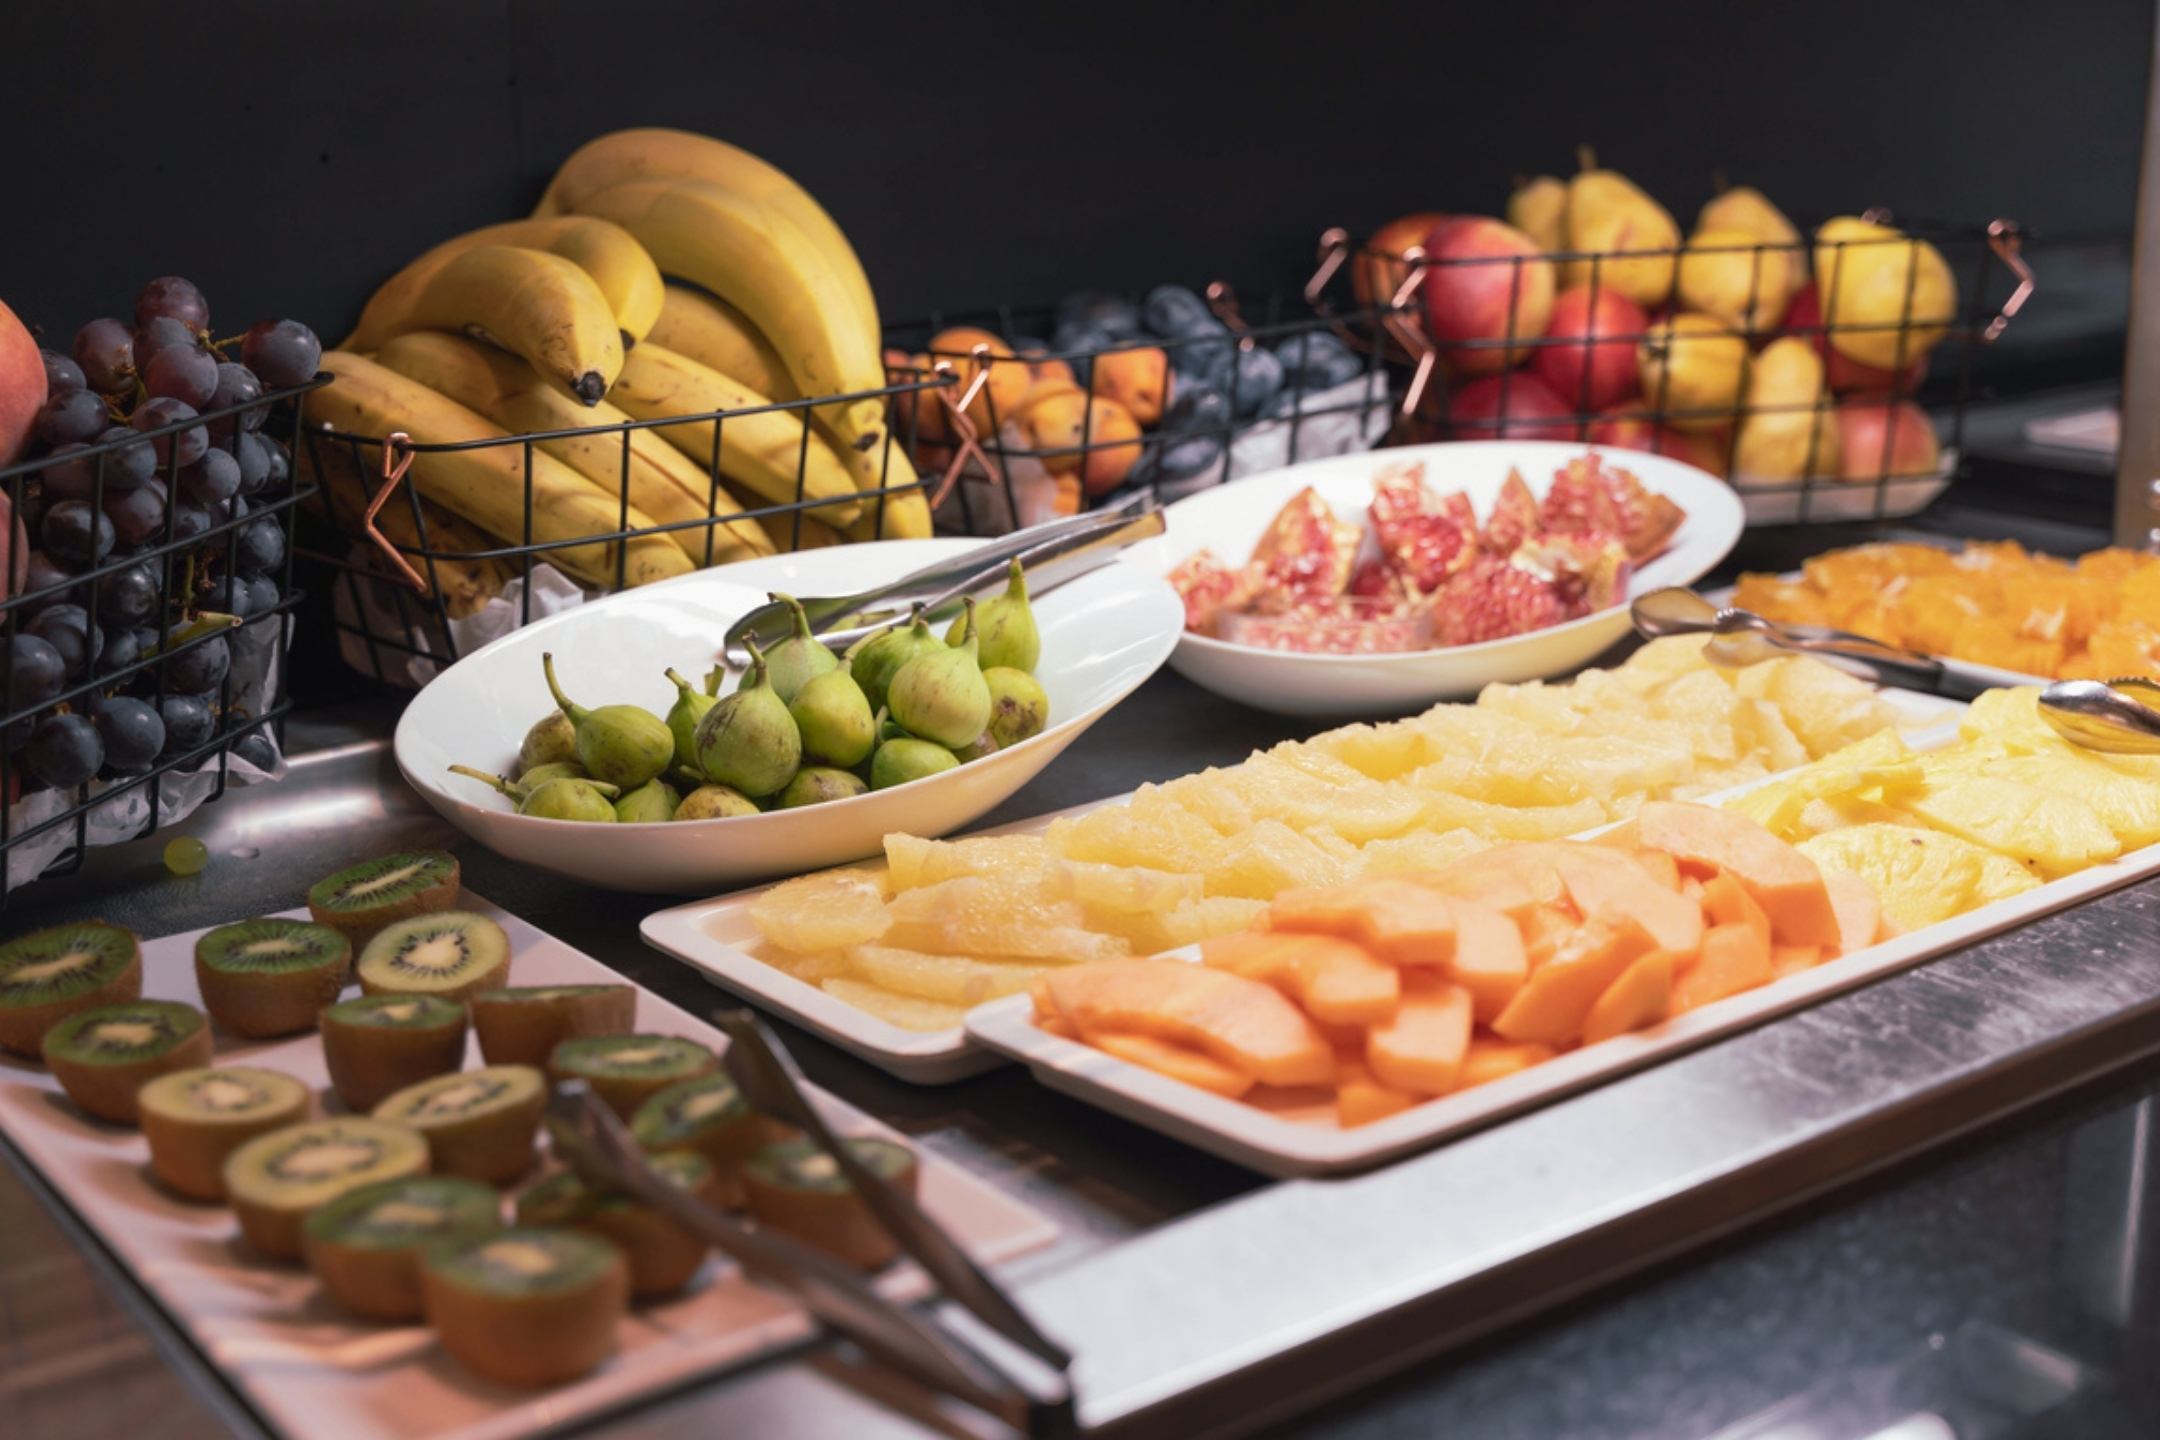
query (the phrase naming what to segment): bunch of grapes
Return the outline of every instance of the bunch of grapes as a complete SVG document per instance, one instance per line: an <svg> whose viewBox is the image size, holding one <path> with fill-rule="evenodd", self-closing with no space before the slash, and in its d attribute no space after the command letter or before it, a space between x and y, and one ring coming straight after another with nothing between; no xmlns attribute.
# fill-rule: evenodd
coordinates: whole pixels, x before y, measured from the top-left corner
<svg viewBox="0 0 2160 1440"><path fill-rule="evenodd" d="M219 414L313 379L323 347L312 330L293 320L264 321L222 342L211 339L209 306L198 286L181 277L163 277L147 284L135 299L132 325L108 316L82 326L66 355L43 350L49 394L34 427L38 467L19 491L18 516L32 548L18 571L16 622L4 673L5 712L28 715L0 736L28 784L66 790L96 778L128 777L203 749L220 733L246 728L247 716L224 705L235 626L274 617L287 549L286 531L275 513L245 524L250 513L291 492L292 462L288 447L263 431L270 405ZM257 728L234 744L235 752L266 768L276 762L271 741Z"/></svg>

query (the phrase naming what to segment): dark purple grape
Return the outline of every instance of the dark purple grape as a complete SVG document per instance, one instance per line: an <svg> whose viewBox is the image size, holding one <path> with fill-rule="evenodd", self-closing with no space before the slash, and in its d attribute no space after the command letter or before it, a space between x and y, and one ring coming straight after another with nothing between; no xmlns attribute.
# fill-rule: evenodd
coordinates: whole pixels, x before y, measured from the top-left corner
<svg viewBox="0 0 2160 1440"><path fill-rule="evenodd" d="M149 769L166 744L166 726L157 708L141 699L116 695L96 702L92 710L93 724L103 744L106 764L119 774L140 773Z"/></svg>
<svg viewBox="0 0 2160 1440"><path fill-rule="evenodd" d="M77 388L52 393L39 412L36 433L47 447L86 443L109 426L109 415L103 398L85 389Z"/></svg>
<svg viewBox="0 0 2160 1440"><path fill-rule="evenodd" d="M321 341L310 328L294 320L261 321L248 329L243 340L242 360L269 388L282 389L304 385L315 376L322 352Z"/></svg>
<svg viewBox="0 0 2160 1440"><path fill-rule="evenodd" d="M193 502L183 500L171 506L171 539L178 541L195 538L207 532L215 522L209 508Z"/></svg>
<svg viewBox="0 0 2160 1440"><path fill-rule="evenodd" d="M248 583L248 613L252 616L266 616L276 609L282 598L276 582L266 576L259 576Z"/></svg>
<svg viewBox="0 0 2160 1440"><path fill-rule="evenodd" d="M48 641L33 633L24 632L16 634L10 643L10 671L7 688L6 708L10 713L39 706L53 699L62 689L66 679L66 668L61 653Z"/></svg>
<svg viewBox="0 0 2160 1440"><path fill-rule="evenodd" d="M110 554L116 541L115 528L111 520L91 507L87 501L71 500L52 505L45 513L40 528L40 538L44 549L63 561L84 567L99 563Z"/></svg>
<svg viewBox="0 0 2160 1440"><path fill-rule="evenodd" d="M241 530L234 552L233 565L240 574L251 578L262 575L281 566L286 556L286 541L282 530L275 520L261 520Z"/></svg>
<svg viewBox="0 0 2160 1440"><path fill-rule="evenodd" d="M142 654L142 646L133 628L121 628L106 631L102 648L92 669L99 678L116 676L135 664Z"/></svg>
<svg viewBox="0 0 2160 1440"><path fill-rule="evenodd" d="M232 453L239 467L240 480L235 493L253 495L262 491L268 483L273 459L271 447L276 443L257 434L243 432Z"/></svg>
<svg viewBox="0 0 2160 1440"><path fill-rule="evenodd" d="M154 476L158 462L152 445L134 438L134 432L125 426L111 426L100 433L94 442L97 447L115 446L98 454L80 454L81 446L62 447L57 462L47 465L43 472L43 490L48 499L89 501L96 493L101 466L104 493L108 496L140 488Z"/></svg>
<svg viewBox="0 0 2160 1440"><path fill-rule="evenodd" d="M167 758L192 751L208 743L215 729L215 720L210 697L201 695L173 694L165 697L158 706L165 729L165 744L161 754Z"/></svg>
<svg viewBox="0 0 2160 1440"><path fill-rule="evenodd" d="M198 334L207 332L209 327L209 307L200 289L183 277L165 276L149 281L136 298L133 310L138 327L157 317L172 318Z"/></svg>
<svg viewBox="0 0 2160 1440"><path fill-rule="evenodd" d="M292 471L291 454L283 444L267 437L262 437L261 442L269 463L268 473L261 488L262 493L274 496L282 495L289 490Z"/></svg>
<svg viewBox="0 0 2160 1440"><path fill-rule="evenodd" d="M180 493L187 498L206 505L228 499L240 491L243 483L243 465L232 453L220 448L212 448L193 464L181 470L178 476ZM254 437L243 433L240 437L243 451Z"/></svg>
<svg viewBox="0 0 2160 1440"><path fill-rule="evenodd" d="M250 513L252 507L244 497L237 495L219 505L210 507L214 519L235 521L243 519Z"/></svg>
<svg viewBox="0 0 2160 1440"><path fill-rule="evenodd" d="M246 366L230 361L219 361L217 386L208 404L202 407L208 413L248 404L260 399L264 389L260 381ZM237 418L240 430L253 431L260 429L267 417L267 407L258 407L224 419L212 421L210 427L213 438L221 445L227 444Z"/></svg>
<svg viewBox="0 0 2160 1440"><path fill-rule="evenodd" d="M217 362L211 353L191 345L170 347L160 351L148 361L144 371L144 383L148 396L175 399L201 410L215 395L217 376Z"/></svg>
<svg viewBox="0 0 2160 1440"><path fill-rule="evenodd" d="M178 464L183 468L199 460L209 447L209 437L206 429L200 425L150 440L159 465L166 465L176 454ZM130 424L137 432L148 432L194 418L199 413L191 403L167 397L145 400L133 413Z"/></svg>
<svg viewBox="0 0 2160 1440"><path fill-rule="evenodd" d="M242 737L233 747L232 754L267 773L273 771L278 761L278 756L274 743L265 731L258 729Z"/></svg>
<svg viewBox="0 0 2160 1440"><path fill-rule="evenodd" d="M105 502L104 514L110 522L118 545L130 548L151 544L164 538L168 493L162 481L154 480L138 489L109 497Z"/></svg>
<svg viewBox="0 0 2160 1440"><path fill-rule="evenodd" d="M251 614L252 595L248 579L238 576L229 576L216 581L204 594L200 603L205 611L243 618Z"/></svg>
<svg viewBox="0 0 2160 1440"><path fill-rule="evenodd" d="M32 619L55 606L66 604L81 604L86 600L90 586L81 583L67 584L74 579L74 572L42 552L33 551L27 563L21 595L17 602L18 613L27 619ZM65 585L65 589L53 588Z"/></svg>
<svg viewBox="0 0 2160 1440"><path fill-rule="evenodd" d="M100 318L87 323L75 335L71 349L72 358L82 372L89 387L107 396L127 393L135 376L132 333L122 321L110 318Z"/></svg>
<svg viewBox="0 0 2160 1440"><path fill-rule="evenodd" d="M48 396L85 388L86 382L82 369L70 358L53 351L40 348L40 354L46 372Z"/></svg>
<svg viewBox="0 0 2160 1440"><path fill-rule="evenodd" d="M33 618L26 628L27 633L47 642L60 655L64 675L71 680L80 679L94 661L103 643L102 633L90 627L87 610L79 604L66 603L52 606Z"/></svg>
<svg viewBox="0 0 2160 1440"><path fill-rule="evenodd" d="M24 761L34 778L55 789L69 789L93 778L105 762L103 743L93 722L83 716L71 713L48 716L33 727L24 750Z"/></svg>
<svg viewBox="0 0 2160 1440"><path fill-rule="evenodd" d="M231 657L228 641L223 635L212 635L175 652L169 658L165 671L165 684L169 691L187 694L208 693L218 688L229 670Z"/></svg>
<svg viewBox="0 0 2160 1440"><path fill-rule="evenodd" d="M100 621L109 626L138 624L155 614L160 598L160 589L152 569L145 563L108 573L97 585Z"/></svg>
<svg viewBox="0 0 2160 1440"><path fill-rule="evenodd" d="M169 317L157 316L138 324L133 340L133 353L138 372L147 375L149 365L154 356L169 348L201 349L197 334L186 325Z"/></svg>

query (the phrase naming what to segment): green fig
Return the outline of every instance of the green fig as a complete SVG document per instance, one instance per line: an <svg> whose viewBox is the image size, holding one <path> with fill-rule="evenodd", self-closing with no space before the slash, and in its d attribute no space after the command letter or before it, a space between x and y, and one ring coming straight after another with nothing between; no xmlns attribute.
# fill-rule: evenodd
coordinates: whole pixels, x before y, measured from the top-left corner
<svg viewBox="0 0 2160 1440"><path fill-rule="evenodd" d="M622 823L641 823L664 822L672 819L680 801L679 794L663 780L656 778L632 790L625 792L614 804L615 817Z"/></svg>
<svg viewBox="0 0 2160 1440"><path fill-rule="evenodd" d="M687 793L675 810L673 818L678 821L741 817L762 813L756 803L732 788L724 785L705 784Z"/></svg>
<svg viewBox="0 0 2160 1440"><path fill-rule="evenodd" d="M542 655L547 684L562 711L575 726L576 759L593 778L624 789L636 788L663 771L674 755L674 738L665 721L637 706L618 704L588 710L573 703L563 694L555 674L551 654Z"/></svg>
<svg viewBox="0 0 2160 1440"><path fill-rule="evenodd" d="M516 801L519 815L548 819L611 823L617 819L613 802L621 793L617 786L578 777L559 777L531 787L471 767L452 765L451 771L483 782Z"/></svg>
<svg viewBox="0 0 2160 1440"><path fill-rule="evenodd" d="M788 606L792 619L792 633L765 656L768 681L784 703L791 705L804 686L817 677L839 669L840 662L827 647L814 636L801 603L791 596L777 593L773 598Z"/></svg>
<svg viewBox="0 0 2160 1440"><path fill-rule="evenodd" d="M977 739L962 746L951 747L952 752L959 761L964 763L986 757L1001 748L1000 744L989 730L985 730Z"/></svg>
<svg viewBox="0 0 2160 1440"><path fill-rule="evenodd" d="M1022 565L1016 557L1009 564L1007 590L976 608L971 626L978 639L979 663L985 670L998 667L1012 668L1031 674L1039 661L1041 648L1040 633L1031 608ZM952 627L956 634L967 619L966 615ZM947 637L948 646L958 643L950 632Z"/></svg>
<svg viewBox="0 0 2160 1440"><path fill-rule="evenodd" d="M552 762L541 764L523 772L517 778L517 785L529 790L554 779L567 778L587 778L583 769L574 762Z"/></svg>
<svg viewBox="0 0 2160 1440"><path fill-rule="evenodd" d="M959 647L921 651L891 677L887 702L894 720L912 735L949 747L968 744L984 732L990 719L991 698L977 661L978 637L969 633ZM973 600L966 602L971 613Z"/></svg>
<svg viewBox="0 0 2160 1440"><path fill-rule="evenodd" d="M673 763L675 767L696 771L695 731L697 723L716 702L711 695L702 693L674 669L665 670L666 677L678 687L678 696L664 720L673 738Z"/></svg>
<svg viewBox="0 0 2160 1440"><path fill-rule="evenodd" d="M877 748L871 767L871 789L880 790L937 774L957 767L961 763L950 750L926 740L911 738L887 740Z"/></svg>
<svg viewBox="0 0 2160 1440"><path fill-rule="evenodd" d="M882 744L889 740L913 738L905 729L892 719L888 710L881 708L876 713L873 723L877 745Z"/></svg>
<svg viewBox="0 0 2160 1440"><path fill-rule="evenodd" d="M856 652L851 664L851 672L874 711L889 704L888 691L892 679L905 664L919 653L946 648L931 631L918 606L909 622L896 624L881 632Z"/></svg>
<svg viewBox="0 0 2160 1440"><path fill-rule="evenodd" d="M848 798L865 793L868 788L860 778L846 770L815 766L802 769L779 794L776 807L783 809L794 808Z"/></svg>
<svg viewBox="0 0 2160 1440"><path fill-rule="evenodd" d="M999 666L984 670L983 677L992 701L992 710L987 729L1000 748L1008 747L1038 734L1046 727L1049 714L1048 698L1041 685L1030 675L1019 669Z"/></svg>
<svg viewBox="0 0 2160 1440"><path fill-rule="evenodd" d="M855 766L870 755L876 739L875 721L865 696L848 671L839 668L816 677L803 686L788 709L800 732L804 759L842 768Z"/></svg>
<svg viewBox="0 0 2160 1440"><path fill-rule="evenodd" d="M755 662L737 691L716 702L697 725L694 740L698 768L709 780L729 786L754 799L779 792L800 766L802 755L801 735L786 706L770 683L764 657L752 641L750 648Z"/></svg>
<svg viewBox="0 0 2160 1440"><path fill-rule="evenodd" d="M518 755L518 769L521 774L544 764L571 762L576 759L575 728L569 716L556 708L531 725L521 744Z"/></svg>

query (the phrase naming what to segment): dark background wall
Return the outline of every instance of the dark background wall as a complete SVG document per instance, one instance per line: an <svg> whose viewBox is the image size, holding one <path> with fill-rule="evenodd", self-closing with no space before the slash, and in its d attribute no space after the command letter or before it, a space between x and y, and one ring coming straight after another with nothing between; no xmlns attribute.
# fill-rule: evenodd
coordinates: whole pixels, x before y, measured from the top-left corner
<svg viewBox="0 0 2160 1440"><path fill-rule="evenodd" d="M2061 0L2046 4L1815 0L1811 3L1471 4L1125 5L758 5L655 0L220 0L193 6L15 3L0 35L1 298L63 337L90 315L122 309L142 278L175 270L199 280L227 324L284 312L340 334L373 284L421 248L456 231L524 212L561 156L596 131L639 122L690 126L743 144L797 175L833 211L861 250L889 319L1001 301L1042 301L1080 283L1127 287L1228 276L1247 288L1295 283L1323 226L1369 227L1407 209L1498 210L1512 172L1565 169L1584 140L1689 219L1718 172L1758 185L1803 218L1887 203L1899 213L1974 220L2009 214L2056 238L2128 233L2154 10L2141 0Z"/></svg>

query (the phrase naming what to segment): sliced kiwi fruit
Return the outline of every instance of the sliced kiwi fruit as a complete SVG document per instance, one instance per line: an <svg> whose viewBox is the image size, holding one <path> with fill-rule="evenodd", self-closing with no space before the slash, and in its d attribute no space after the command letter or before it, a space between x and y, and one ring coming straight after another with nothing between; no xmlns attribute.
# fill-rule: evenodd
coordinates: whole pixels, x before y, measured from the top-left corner
<svg viewBox="0 0 2160 1440"><path fill-rule="evenodd" d="M148 1081L136 1094L139 1122L148 1143L152 1173L167 1187L190 1198L224 1200L223 1164L234 1151L259 1136L298 1124L307 1117L311 1095L303 1082L281 1072L252 1067L230 1066L179 1071Z"/></svg>
<svg viewBox="0 0 2160 1440"><path fill-rule="evenodd" d="M131 931L99 920L40 929L0 945L0 1048L38 1059L45 1030L71 1013L141 996L140 942Z"/></svg>
<svg viewBox="0 0 2160 1440"><path fill-rule="evenodd" d="M556 1385L588 1373L616 1352L618 1325L628 1310L629 1274L626 1258L614 1244L571 1228L516 1226L493 1235L429 1251L422 1265L424 1310L445 1352L476 1375L499 1383L524 1386Z"/></svg>
<svg viewBox="0 0 2160 1440"><path fill-rule="evenodd" d="M378 932L363 949L356 969L363 991L368 994L430 994L459 1002L480 991L502 987L510 976L510 945L507 935L497 922L472 912L445 911L399 921Z"/></svg>
<svg viewBox="0 0 2160 1440"><path fill-rule="evenodd" d="M549 1094L546 1079L537 1068L508 1064L437 1076L394 1093L372 1109L373 1118L409 1126L426 1136L431 1156L431 1171L504 1185L523 1176L532 1167L536 1137Z"/></svg>
<svg viewBox="0 0 2160 1440"><path fill-rule="evenodd" d="M628 1032L635 1023L636 990L628 984L515 987L485 991L470 997L471 1020L487 1063L544 1066L557 1045L568 1039Z"/></svg>
<svg viewBox="0 0 2160 1440"><path fill-rule="evenodd" d="M345 934L326 926L280 917L262 917L214 928L200 937L195 948L195 972L206 1009L223 1029L243 1038L269 1038L313 1029L321 1009L333 1002L348 980L352 948Z"/></svg>
<svg viewBox="0 0 2160 1440"><path fill-rule="evenodd" d="M321 1013L319 1024L325 1061L334 1089L347 1108L357 1113L368 1113L391 1094L426 1079L458 1070L466 1053L467 1015L464 1007L440 996L391 994L355 997L330 1006Z"/></svg>
<svg viewBox="0 0 2160 1440"><path fill-rule="evenodd" d="M485 1237L503 1229L500 1195L491 1185L453 1176L425 1175L377 1182L349 1191L309 1214L302 1227L303 1256L333 1301L365 1318L393 1321L418 1320L424 1311L419 1276L424 1251Z"/></svg>
<svg viewBox="0 0 2160 1440"><path fill-rule="evenodd" d="M554 1082L580 1078L627 1123L645 1100L671 1085L718 1071L718 1059L710 1049L693 1041L668 1036L635 1034L579 1038L560 1043L548 1058L548 1074Z"/></svg>
<svg viewBox="0 0 2160 1440"><path fill-rule="evenodd" d="M427 1139L408 1126L371 1119L348 1117L291 1126L255 1137L227 1156L222 1172L225 1191L247 1240L257 1251L273 1259L299 1259L303 1253L302 1226L308 1214L349 1191L374 1182L422 1174L429 1168Z"/></svg>
<svg viewBox="0 0 2160 1440"><path fill-rule="evenodd" d="M307 903L313 920L344 932L357 947L387 925L412 916L449 910L457 904L461 891L460 867L455 857L440 850L422 850L379 857L345 868L317 882L308 890Z"/></svg>
<svg viewBox="0 0 2160 1440"><path fill-rule="evenodd" d="M134 1000L77 1012L47 1029L42 1045L44 1061L73 1101L90 1115L124 1124L137 1123L137 1091L147 1081L169 1072L208 1066L214 1049L204 1013L192 1005L172 1001Z"/></svg>
<svg viewBox="0 0 2160 1440"><path fill-rule="evenodd" d="M563 1171L522 1193L516 1201L515 1214L519 1225L566 1225L610 1241L621 1248L629 1264L632 1293L640 1297L670 1294L682 1289L696 1275L711 1247L707 1241L633 1196L594 1189L573 1171ZM652 1157L653 1168L672 1185L710 1202L715 1178L711 1165L698 1155L680 1152Z"/></svg>
<svg viewBox="0 0 2160 1440"><path fill-rule="evenodd" d="M785 1233L866 1270L881 1269L899 1255L898 1246L846 1178L835 1159L809 1138L798 1138L766 1146L743 1168L743 1183L749 1211L760 1224ZM912 1195L918 1190L919 1166L911 1149L896 1142L874 1136L844 1140L852 1156L881 1178Z"/></svg>
<svg viewBox="0 0 2160 1440"><path fill-rule="evenodd" d="M714 1073L666 1087L643 1102L629 1119L631 1133L643 1149L657 1154L690 1153L702 1156L713 1168L718 1202L739 1208L742 1204L740 1169L753 1154L777 1138L771 1123L752 1110L732 1080L724 1074Z"/></svg>

